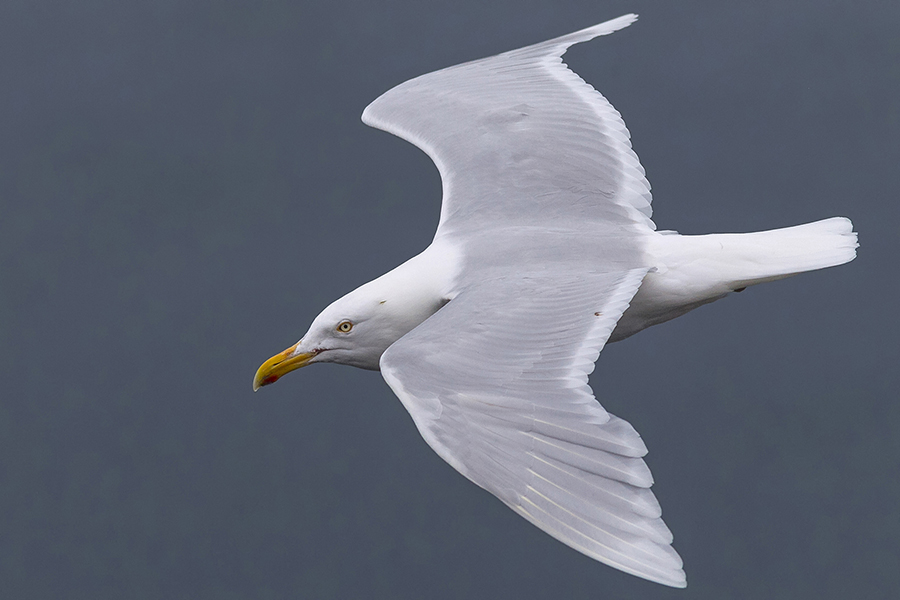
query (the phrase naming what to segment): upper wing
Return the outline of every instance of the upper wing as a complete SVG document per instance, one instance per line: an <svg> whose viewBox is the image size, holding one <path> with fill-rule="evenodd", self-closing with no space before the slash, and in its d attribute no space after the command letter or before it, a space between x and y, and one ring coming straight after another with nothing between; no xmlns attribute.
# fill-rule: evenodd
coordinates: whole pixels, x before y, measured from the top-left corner
<svg viewBox="0 0 900 600"><path fill-rule="evenodd" d="M381 373L412 416L422 436L438 454L469 479L499 497L516 512L561 541L595 559L641 577L676 587L686 586L681 560L671 547L672 535L660 518L660 507L649 488L653 480L642 458L647 450L636 431L626 422L607 413L594 398L586 380L603 345L638 288L647 269L634 269L620 272L565 275L546 273L491 279L464 288L449 304L387 349L381 360Z"/></svg>
<svg viewBox="0 0 900 600"><path fill-rule="evenodd" d="M637 225L655 228L650 218L650 188L619 113L595 90L565 66L561 58L568 46L619 30L633 22L637 15L627 15L553 40L420 76L393 88L371 103L361 115L366 124L392 133L422 148L439 168L443 186L443 201L438 232L475 230L510 225L534 223L538 215L543 226L566 227L592 221L620 227Z"/></svg>

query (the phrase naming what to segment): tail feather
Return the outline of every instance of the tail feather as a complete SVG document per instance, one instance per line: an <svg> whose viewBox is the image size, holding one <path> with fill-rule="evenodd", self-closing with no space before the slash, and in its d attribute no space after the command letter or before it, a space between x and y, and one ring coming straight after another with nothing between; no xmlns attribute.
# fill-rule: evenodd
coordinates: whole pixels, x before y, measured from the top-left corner
<svg viewBox="0 0 900 600"><path fill-rule="evenodd" d="M849 218L835 217L802 225L774 230L742 234L723 234L708 236L719 242L728 263L727 270L723 272L734 289L783 278L800 273L847 263L856 257L857 235Z"/></svg>
<svg viewBox="0 0 900 600"><path fill-rule="evenodd" d="M856 256L857 236L849 219L841 216L802 225L767 231L738 234L680 235L673 232L655 232L648 240L648 253L656 266L645 278L629 309L622 316L610 338L610 342L623 339L647 327L672 319L700 306L752 285L784 278L799 273L839 265L853 260Z"/></svg>

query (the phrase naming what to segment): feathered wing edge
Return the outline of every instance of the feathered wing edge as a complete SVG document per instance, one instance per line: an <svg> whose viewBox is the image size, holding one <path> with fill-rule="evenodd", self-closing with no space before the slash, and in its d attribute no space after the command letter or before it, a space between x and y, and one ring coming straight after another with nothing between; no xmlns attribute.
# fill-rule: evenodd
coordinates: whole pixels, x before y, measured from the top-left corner
<svg viewBox="0 0 900 600"><path fill-rule="evenodd" d="M581 30L521 48L517 50L510 51L509 54L550 55L557 57L561 57L569 47L575 44L585 42L597 37L610 34L629 26L637 20L638 15L630 13Z"/></svg>

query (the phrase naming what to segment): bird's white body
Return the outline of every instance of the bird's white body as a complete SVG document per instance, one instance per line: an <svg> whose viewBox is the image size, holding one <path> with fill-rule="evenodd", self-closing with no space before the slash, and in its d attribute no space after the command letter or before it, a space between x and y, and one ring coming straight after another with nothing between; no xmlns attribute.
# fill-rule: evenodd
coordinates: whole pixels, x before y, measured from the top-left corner
<svg viewBox="0 0 900 600"><path fill-rule="evenodd" d="M836 218L767 232L692 236L656 231L651 218L650 189L619 113L604 98L565 67L560 57L570 45L621 29L637 17L630 14L560 38L421 76L389 90L364 110L363 121L415 143L433 159L441 174L444 189L441 219L433 243L419 255L327 306L297 344L263 364L253 381L255 389L311 362L333 362L380 371L411 415L425 441L454 468L552 536L595 559L632 574L674 587L686 586L686 578L654 494L643 441L627 422L609 413L595 400L587 379L603 346L751 285L847 262L855 258L856 236L848 219Z"/></svg>
<svg viewBox="0 0 900 600"><path fill-rule="evenodd" d="M648 228L642 240L650 267L631 303L617 323L607 343L621 340L649 327L678 317L698 307L750 286L848 262L856 256L857 238L849 219L838 217L803 225L761 232L734 234L682 235L672 231L656 232ZM336 301L322 312L310 328L311 332L365 311L377 324L366 352L357 346L353 354L341 360L341 353L324 354L321 361L338 362L377 371L381 356L388 347L444 306L457 293L461 251L445 238L439 238L425 250L394 269ZM298 352L308 351L316 341L308 335L299 343Z"/></svg>

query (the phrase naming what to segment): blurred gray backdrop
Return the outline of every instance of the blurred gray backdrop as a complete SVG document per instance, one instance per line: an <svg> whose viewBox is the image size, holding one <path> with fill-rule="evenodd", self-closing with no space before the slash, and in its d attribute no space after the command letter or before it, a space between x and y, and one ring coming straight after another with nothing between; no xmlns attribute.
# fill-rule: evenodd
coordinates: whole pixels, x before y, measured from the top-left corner
<svg viewBox="0 0 900 600"><path fill-rule="evenodd" d="M888 598L900 590L900 435L897 260L900 218L900 3L892 2L529 1L381 2L4 0L0 7L0 585L3 598L536 598ZM440 205L440 178L427 157L413 146L361 124L359 114L378 94L413 76L576 30L629 11L641 19L624 31L572 49L565 60L621 110L653 187L656 223L686 233L752 231L846 214L861 234L856 262L749 290L605 349L591 381L601 402L643 433L663 510L688 574L687 591L666 589L598 564L541 533L446 465L424 444L401 405L377 373L326 365L305 369L254 395L250 381L260 362L298 340L321 307L425 248L434 233Z"/></svg>

